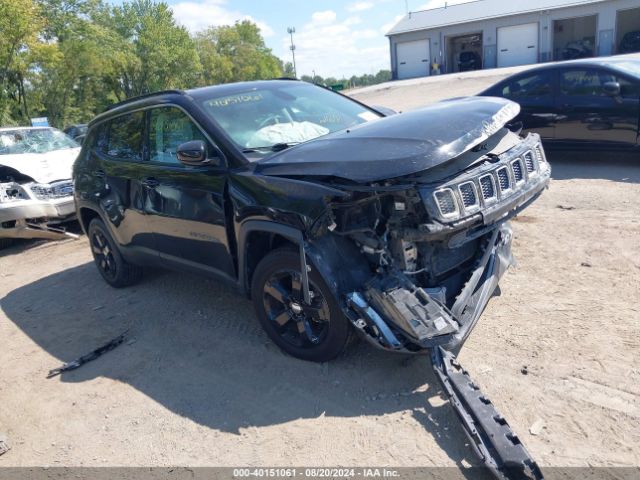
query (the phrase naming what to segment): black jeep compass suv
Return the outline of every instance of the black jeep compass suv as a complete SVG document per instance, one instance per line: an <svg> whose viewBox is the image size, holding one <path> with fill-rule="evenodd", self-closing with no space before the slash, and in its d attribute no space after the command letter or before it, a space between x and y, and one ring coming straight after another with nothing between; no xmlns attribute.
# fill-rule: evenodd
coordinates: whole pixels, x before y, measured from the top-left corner
<svg viewBox="0 0 640 480"><path fill-rule="evenodd" d="M87 234L98 270L109 285L121 288L140 280L143 265L157 265L199 272L226 280L251 296L259 320L271 339L291 356L324 362L338 355L354 331L380 348L409 353L430 352L434 368L488 466L501 471L511 465L535 473L537 468L506 423L472 385L453 357L496 292L499 279L512 262L510 219L537 198L549 182L550 172L538 135L519 136L504 126L520 112L517 103L491 97L450 100L414 111L389 116L349 98L310 84L289 79L230 84L185 91L165 91L132 99L116 105L93 120L74 169L76 211Z"/></svg>

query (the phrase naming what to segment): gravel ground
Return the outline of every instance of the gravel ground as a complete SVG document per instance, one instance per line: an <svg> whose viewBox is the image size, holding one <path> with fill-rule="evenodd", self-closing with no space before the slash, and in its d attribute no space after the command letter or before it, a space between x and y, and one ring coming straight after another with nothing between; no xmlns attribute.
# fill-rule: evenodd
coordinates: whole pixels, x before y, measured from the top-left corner
<svg viewBox="0 0 640 480"><path fill-rule="evenodd" d="M0 436L6 435L13 449L0 457L0 466L55 465L113 466L170 465L211 466L315 465L320 466L466 466L477 462L450 407L442 399L426 358L384 354L360 342L333 363L316 365L286 357L263 335L247 299L212 281L181 273L149 271L141 284L123 291L106 287L93 266L86 238L75 241L20 243L0 253ZM554 181L543 197L514 221L514 252L520 263L502 279L502 296L494 299L461 353L460 360L507 419L542 466L640 466L640 306L640 163L636 160L552 157ZM449 76L353 93L361 100L404 109L483 87L497 76L483 72L477 81ZM75 371L47 380L47 371L92 350L128 328L126 344Z"/></svg>

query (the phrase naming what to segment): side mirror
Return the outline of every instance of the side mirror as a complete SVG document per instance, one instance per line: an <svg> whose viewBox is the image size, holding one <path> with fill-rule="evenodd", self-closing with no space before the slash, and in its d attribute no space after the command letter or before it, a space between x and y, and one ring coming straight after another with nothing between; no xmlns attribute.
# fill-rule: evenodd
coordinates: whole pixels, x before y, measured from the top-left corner
<svg viewBox="0 0 640 480"><path fill-rule="evenodd" d="M181 163L188 166L199 166L220 165L220 155L216 149L216 154L213 158L207 155L207 147L204 141L200 140L195 140L186 142L179 145L176 152L176 156Z"/></svg>
<svg viewBox="0 0 640 480"><path fill-rule="evenodd" d="M602 87L605 94L612 97L616 97L620 96L621 90L620 84L618 82L614 81L608 81L610 82L605 82Z"/></svg>

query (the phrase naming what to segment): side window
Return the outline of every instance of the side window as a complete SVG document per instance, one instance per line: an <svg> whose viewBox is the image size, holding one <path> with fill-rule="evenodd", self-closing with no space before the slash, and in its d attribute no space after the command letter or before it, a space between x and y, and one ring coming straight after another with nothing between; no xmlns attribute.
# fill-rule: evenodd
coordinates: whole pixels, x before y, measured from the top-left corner
<svg viewBox="0 0 640 480"><path fill-rule="evenodd" d="M177 149L180 144L193 140L201 140L208 144L208 142L205 137L199 129L183 111L175 107L160 107L151 110L150 115L149 143L150 157L150 161L171 164L180 164L176 156Z"/></svg>
<svg viewBox="0 0 640 480"><path fill-rule="evenodd" d="M108 137L103 152L112 157L125 160L138 161L142 161L142 137L144 117L144 112L136 112L115 118L109 122ZM98 140L100 143L100 135Z"/></svg>
<svg viewBox="0 0 640 480"><path fill-rule="evenodd" d="M518 78L504 86L501 93L505 97L517 101L521 99L547 99L551 100L552 96L552 73L548 72L541 72L536 74Z"/></svg>
<svg viewBox="0 0 640 480"><path fill-rule="evenodd" d="M606 82L616 80L612 75L602 71L591 69L579 69L574 70L569 70L561 72L560 87L561 94L567 96L587 96L591 97L598 96L606 96L602 87Z"/></svg>
<svg viewBox="0 0 640 480"><path fill-rule="evenodd" d="M94 139L89 145L93 145L96 150L101 153L106 154L108 150L108 132L109 122L106 122L99 125L95 134Z"/></svg>

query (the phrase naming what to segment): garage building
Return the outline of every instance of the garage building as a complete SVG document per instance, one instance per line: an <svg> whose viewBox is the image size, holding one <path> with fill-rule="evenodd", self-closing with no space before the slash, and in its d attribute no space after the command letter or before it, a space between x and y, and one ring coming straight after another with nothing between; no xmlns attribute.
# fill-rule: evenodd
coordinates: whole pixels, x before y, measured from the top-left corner
<svg viewBox="0 0 640 480"><path fill-rule="evenodd" d="M619 53L625 34L640 30L640 0L479 0L445 7L408 13L386 34L390 41L391 67L394 80L425 76L438 72L432 68L434 63L439 64L440 74L485 68L503 67L594 56L604 56Z"/></svg>

